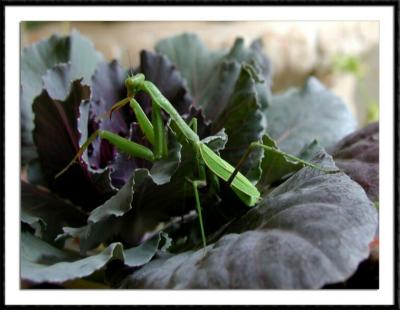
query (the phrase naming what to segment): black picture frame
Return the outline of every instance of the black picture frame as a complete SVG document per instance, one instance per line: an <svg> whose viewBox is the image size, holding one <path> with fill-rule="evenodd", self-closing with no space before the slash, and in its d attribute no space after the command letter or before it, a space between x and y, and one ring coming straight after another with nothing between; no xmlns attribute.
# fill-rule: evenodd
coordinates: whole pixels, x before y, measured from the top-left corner
<svg viewBox="0 0 400 310"><path fill-rule="evenodd" d="M275 0L265 1L261 0L243 1L207 1L175 0L161 1L163 0L150 1L140 0L136 1L108 0L104 1L100 0L94 1L87 0L81 1L64 0L54 1L45 0L41 1L27 0L17 1L6 0L1 2L3 20L2 18L3 30L2 62L3 72L2 77L3 91L1 111L2 125L1 129L2 133L3 148L1 166L1 172L5 170L5 103L5 94L4 87L6 77L5 74L5 65L7 61L5 58L5 29L7 26L5 22L6 7L11 7L31 5L53 6L68 5L81 5L85 6L100 5L120 6L125 5L147 5L168 6L191 5L224 6L259 6L267 5L280 6L305 6L309 5L316 6L352 6L356 5L363 6L380 6L385 5L393 8L394 20L394 35L393 39L394 45L394 99L394 131L395 135L394 148L394 158L395 176L393 181L395 190L394 204L395 214L394 222L395 232L395 254L394 258L395 264L395 273L393 277L395 293L394 291L395 299L393 305L383 306L362 305L356 306L268 306L164 306L105 306L89 306L92 308L117 308L129 309L134 308L138 309L159 308L204 308L208 309L215 308L223 309L225 308L242 309L246 308L291 309L321 309L325 308L350 309L399 309L399 236L399 187L399 103L399 38L399 2L395 0L390 1L386 0L382 1L374 0L353 0L349 1L341 0L334 1L330 0L325 1L317 0L301 1L287 0ZM5 176L3 172L3 196L3 210L2 214L3 222L3 236L1 239L3 268L2 269L2 309L27 308L48 308L73 309L90 308L86 306L13 306L5 304L5 250L4 228L5 208Z"/></svg>

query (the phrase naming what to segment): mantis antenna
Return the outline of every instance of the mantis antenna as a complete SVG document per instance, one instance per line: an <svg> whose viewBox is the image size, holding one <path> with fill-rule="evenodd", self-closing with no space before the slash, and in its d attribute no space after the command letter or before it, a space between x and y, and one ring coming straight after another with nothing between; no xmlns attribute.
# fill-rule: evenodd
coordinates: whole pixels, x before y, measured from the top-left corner
<svg viewBox="0 0 400 310"><path fill-rule="evenodd" d="M131 59L129 49L127 49L128 60L129 62L130 70L130 74L133 78L134 73L133 75L132 66Z"/></svg>
<svg viewBox="0 0 400 310"><path fill-rule="evenodd" d="M96 117L96 121L99 121L104 118L108 116L111 120L112 114L112 113L125 105L125 104L129 103L130 98L125 98L120 101L114 104L110 110L105 112L100 116ZM127 54L130 68L130 77L133 77L134 74L133 73L131 59L129 49L126 50Z"/></svg>

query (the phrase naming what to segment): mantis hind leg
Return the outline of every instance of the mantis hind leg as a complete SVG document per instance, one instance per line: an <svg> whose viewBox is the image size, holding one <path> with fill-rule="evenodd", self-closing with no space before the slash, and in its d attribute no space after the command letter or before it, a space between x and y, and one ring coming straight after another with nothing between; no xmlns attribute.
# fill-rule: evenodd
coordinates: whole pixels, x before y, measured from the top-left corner
<svg viewBox="0 0 400 310"><path fill-rule="evenodd" d="M203 180L195 180L193 181L189 179L187 179L192 185L194 193L196 206L196 210L198 215L200 230L202 239L203 247L203 253L204 257L206 253L206 239L202 215L202 210L200 201L198 188L206 185L206 182Z"/></svg>
<svg viewBox="0 0 400 310"><path fill-rule="evenodd" d="M263 144L258 142L252 142L249 146L244 154L236 166L234 171L228 179L227 184L230 185L233 180L239 171L239 170L250 154L253 149L258 148L263 148L268 154L268 152L272 153L279 154L290 160L297 162L303 165L303 167L310 167L323 172L328 173L336 173L341 171L339 170L332 170L326 169L320 166L304 160L295 156L289 154L280 150Z"/></svg>
<svg viewBox="0 0 400 310"><path fill-rule="evenodd" d="M86 141L80 148L75 156L68 165L57 174L54 178L57 178L68 170L70 166L74 164L83 154L90 144L98 137L105 139L121 151L127 154L132 156L137 157L150 161L154 161L154 156L153 152L149 149L139 144L108 131L96 130Z"/></svg>

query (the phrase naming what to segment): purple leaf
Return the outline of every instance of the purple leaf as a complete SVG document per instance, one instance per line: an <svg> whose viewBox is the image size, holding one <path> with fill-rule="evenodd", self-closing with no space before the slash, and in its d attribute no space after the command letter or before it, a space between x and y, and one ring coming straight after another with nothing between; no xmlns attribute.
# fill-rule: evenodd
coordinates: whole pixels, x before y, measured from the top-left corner
<svg viewBox="0 0 400 310"><path fill-rule="evenodd" d="M65 200L61 199L49 191L21 180L21 221L26 223L35 228L38 234L40 234L41 238L51 243L53 243L56 236L62 232L62 226L79 226L85 223L87 215L74 205ZM43 223L43 229L36 224Z"/></svg>
<svg viewBox="0 0 400 310"><path fill-rule="evenodd" d="M102 202L114 191L110 184L109 171L94 172L89 170L87 164L83 161L70 167L63 175L55 180L55 175L68 165L79 149L79 141L81 134L78 129L78 121L80 117L80 113L79 109L81 101L89 99L90 93L89 87L81 84L80 79L73 82L68 96L65 101L54 100L49 96L48 91L44 90L35 100L33 106L35 117L34 121L35 127L33 135L43 173L47 181L50 188L61 196L69 199L74 203L80 205L85 209L91 209Z"/></svg>
<svg viewBox="0 0 400 310"><path fill-rule="evenodd" d="M242 216L229 224L221 233L221 237L214 243L209 243L206 256L202 249L185 251L176 255L157 258L125 279L122 288L169 289L317 289L327 284L346 280L353 274L360 262L368 256L370 243L373 237L377 224L377 213L362 188L343 173L329 174L310 168L303 168L263 198L262 202ZM330 169L335 167L332 158L323 151L314 156L313 162Z"/></svg>
<svg viewBox="0 0 400 310"><path fill-rule="evenodd" d="M374 123L364 128L359 130L358 130L342 139L330 150L337 166L363 187L371 201L379 201L379 123Z"/></svg>
<svg viewBox="0 0 400 310"><path fill-rule="evenodd" d="M118 188L120 188L128 181L131 176L134 169L141 168L150 168L151 163L139 158L134 158L131 156L122 153L118 153L115 158L114 162L112 164L112 172L111 176L113 185ZM148 144L145 140L143 136L137 123L132 123L129 133L129 139L139 144L148 146Z"/></svg>
<svg viewBox="0 0 400 310"><path fill-rule="evenodd" d="M109 63L102 62L96 70L92 78L92 96L89 103L89 114L87 123L82 125L89 126L84 130L88 130L88 137L97 129L110 131L125 137L128 135L129 127L124 117L124 113L128 107L113 114L111 120L106 114L116 102L126 97L126 91L124 85L124 81L126 77L126 73L116 60ZM96 139L89 148L89 152L88 161L91 167L97 169L104 168L113 161L116 155L116 150L107 140Z"/></svg>

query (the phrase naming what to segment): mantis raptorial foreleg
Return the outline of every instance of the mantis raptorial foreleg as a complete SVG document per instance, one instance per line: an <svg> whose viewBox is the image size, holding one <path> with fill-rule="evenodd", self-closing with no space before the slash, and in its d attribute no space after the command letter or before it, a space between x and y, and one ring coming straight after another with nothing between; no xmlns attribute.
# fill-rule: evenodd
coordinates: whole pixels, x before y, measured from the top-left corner
<svg viewBox="0 0 400 310"><path fill-rule="evenodd" d="M134 112L135 115L140 128L149 142L153 145L154 145L154 139L155 141L154 135L154 131L152 123L150 121L137 101L133 98L131 98L130 101L130 106Z"/></svg>

